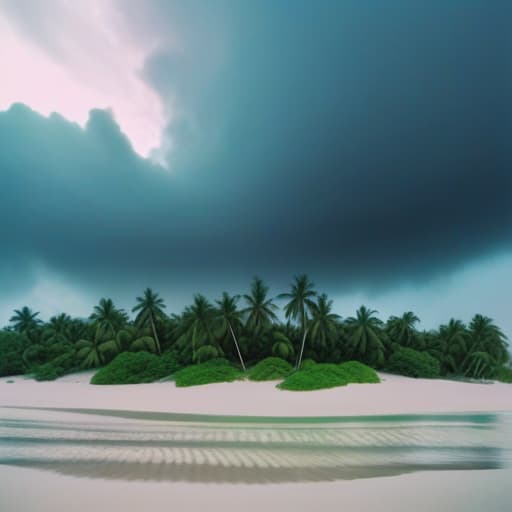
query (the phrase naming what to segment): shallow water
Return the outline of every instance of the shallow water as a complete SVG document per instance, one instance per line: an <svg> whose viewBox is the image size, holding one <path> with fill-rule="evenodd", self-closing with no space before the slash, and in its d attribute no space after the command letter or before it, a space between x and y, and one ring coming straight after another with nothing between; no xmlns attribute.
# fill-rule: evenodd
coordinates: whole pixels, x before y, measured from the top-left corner
<svg viewBox="0 0 512 512"><path fill-rule="evenodd" d="M17 408L1 407L0 412L0 464L52 470L63 474L108 479L199 482L252 483L319 482L388 476L421 471L498 469L509 467L512 459L512 415L507 413L298 418L219 416L81 409Z"/></svg>

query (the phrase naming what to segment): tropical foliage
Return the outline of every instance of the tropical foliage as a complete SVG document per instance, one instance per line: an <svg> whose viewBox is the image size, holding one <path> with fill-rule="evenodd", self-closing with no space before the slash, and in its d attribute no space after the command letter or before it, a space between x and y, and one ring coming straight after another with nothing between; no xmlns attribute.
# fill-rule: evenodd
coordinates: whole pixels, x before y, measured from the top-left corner
<svg viewBox="0 0 512 512"><path fill-rule="evenodd" d="M310 328L309 321L309 316L315 306L314 297L317 295L313 284L306 275L296 276L289 293L283 293L279 295L279 298L290 300L284 307L285 317L289 320L294 320L300 325L300 329L302 333L302 340L298 357L297 359L296 368L300 368L307 335Z"/></svg>
<svg viewBox="0 0 512 512"><path fill-rule="evenodd" d="M289 362L277 357L268 357L258 363L249 370L248 374L248 378L254 381L258 381L281 380L291 373L292 367Z"/></svg>
<svg viewBox="0 0 512 512"><path fill-rule="evenodd" d="M309 391L332 388L346 385L352 383L378 383L380 380L375 370L357 361L350 361L340 364L325 363L319 364L310 364L303 366L298 370L289 375L282 383L278 385L279 389L294 391Z"/></svg>
<svg viewBox="0 0 512 512"><path fill-rule="evenodd" d="M422 352L406 347L400 347L389 358L386 369L393 373L414 377L434 378L440 376L440 365L438 360L426 352Z"/></svg>
<svg viewBox="0 0 512 512"><path fill-rule="evenodd" d="M92 384L100 384L104 385L111 384L131 384L144 383L156 381L173 374L180 369L177 359L174 353L168 352L159 357L151 353L141 351L136 353L130 352L126 352L118 355L107 365L99 370L91 379Z"/></svg>
<svg viewBox="0 0 512 512"><path fill-rule="evenodd" d="M337 387L347 385L348 381L344 372L336 364L322 363L299 369L294 372L278 385L280 389L292 391L310 391Z"/></svg>
<svg viewBox="0 0 512 512"><path fill-rule="evenodd" d="M293 382L310 380L325 371L327 382L353 382L349 369L361 374L359 365L413 376L511 380L510 358L507 340L500 328L488 317L476 314L468 324L453 318L435 330L419 330L419 316L410 311L383 320L374 309L362 306L353 314L342 318L327 295L317 291L307 275L295 277L288 292L275 295L260 277L254 278L247 293L241 295L223 294L213 301L199 293L181 313L167 314L164 299L150 287L136 298L131 316L107 297L101 298L88 318L72 318L64 312L53 316L45 322L36 311L26 305L14 311L7 326L0 333L0 376L27 373L39 379L52 379L78 369L107 367L122 355L134 362L133 354L142 351L160 359L172 351L177 365L193 368L188 374L183 368L179 381L183 384L236 378L245 373L250 379L282 378L293 379L283 386L294 386ZM338 366L347 361L342 378ZM290 373L291 364L298 371Z"/></svg>
<svg viewBox="0 0 512 512"><path fill-rule="evenodd" d="M242 378L243 374L238 368L228 361L224 359L215 359L203 363L191 365L177 372L175 376L175 382L177 387L184 387L214 383L229 382Z"/></svg>
<svg viewBox="0 0 512 512"><path fill-rule="evenodd" d="M339 365L339 368L343 371L346 376L349 383L379 383L380 379L375 370L372 368L364 364L357 361L349 361Z"/></svg>
<svg viewBox="0 0 512 512"><path fill-rule="evenodd" d="M356 317L350 317L345 321L348 329L348 342L347 347L352 357L365 362L372 366L377 367L381 366L384 362L385 344L385 333L383 323L376 315L377 311L361 306L356 313Z"/></svg>

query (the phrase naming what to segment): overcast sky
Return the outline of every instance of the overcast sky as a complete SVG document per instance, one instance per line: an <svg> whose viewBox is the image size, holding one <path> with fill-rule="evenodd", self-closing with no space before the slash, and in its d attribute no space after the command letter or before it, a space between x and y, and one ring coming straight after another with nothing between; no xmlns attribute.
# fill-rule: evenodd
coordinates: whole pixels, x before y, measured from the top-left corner
<svg viewBox="0 0 512 512"><path fill-rule="evenodd" d="M245 292L253 275L264 277L276 294L286 288L294 274L305 272L336 301L337 312L346 318L363 302L386 316L414 309L428 329L453 316L467 321L477 312L491 316L512 337L512 175L511 171L512 3L481 0L295 1L279 0L135 1L0 0L0 241L0 323L6 323L13 308L28 304L47 317L62 310L85 317L100 296L109 296L126 308L147 285L160 292L171 308L179 310L200 290L212 298L224 291Z"/></svg>

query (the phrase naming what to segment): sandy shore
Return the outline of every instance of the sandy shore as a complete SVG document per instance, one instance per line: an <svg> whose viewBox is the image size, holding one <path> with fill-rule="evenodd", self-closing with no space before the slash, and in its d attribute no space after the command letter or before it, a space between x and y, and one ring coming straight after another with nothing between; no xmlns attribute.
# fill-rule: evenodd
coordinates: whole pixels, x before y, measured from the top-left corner
<svg viewBox="0 0 512 512"><path fill-rule="evenodd" d="M503 383L475 384L438 380L413 379L381 374L382 384L351 385L331 390L295 393L277 390L274 383L237 382L176 389L173 382L120 386L90 386L91 371L53 381L40 383L23 377L0 378L0 427L5 443L0 439L0 510L8 512L117 510L132 511L149 509L154 512L176 507L189 511L279 510L296 512L317 507L324 511L346 509L362 511L436 511L504 512L510 509L511 449L509 423L502 423L498 415L487 422L457 416L448 421L403 419L348 419L336 424L306 424L316 419L288 419L284 425L247 424L210 423L170 422L127 415L118 411L261 416L341 416L512 411L512 386ZM8 406L77 409L109 409L102 415L62 410L12 409Z"/></svg>
<svg viewBox="0 0 512 512"><path fill-rule="evenodd" d="M222 484L218 485L81 479L30 469L0 466L0 510L7 512L47 512L64 511L85 512L109 510L137 511L148 510L155 512L177 509L191 512L208 510L228 512L244 510L250 512L263 510L293 512L317 510L328 511L350 510L354 511L415 512L507 512L510 508L510 485L511 471L448 471L433 473L422 473L366 480L317 483L276 484L264 485Z"/></svg>
<svg viewBox="0 0 512 512"><path fill-rule="evenodd" d="M0 378L0 406L68 407L187 413L269 416L330 416L457 412L512 411L512 385L500 383L478 384L439 380L415 379L385 374L380 374L382 382L378 384L359 384L327 390L308 392L289 392L276 389L275 382L254 383L246 381L216 384L186 388L176 388L173 382L117 386L96 386L88 384L93 372L86 372L65 377L53 382L38 382L22 377Z"/></svg>

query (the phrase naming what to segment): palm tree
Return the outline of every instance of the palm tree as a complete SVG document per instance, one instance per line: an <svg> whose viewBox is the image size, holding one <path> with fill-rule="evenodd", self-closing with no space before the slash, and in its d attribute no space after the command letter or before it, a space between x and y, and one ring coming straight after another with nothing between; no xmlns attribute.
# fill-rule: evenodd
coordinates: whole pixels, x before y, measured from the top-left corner
<svg viewBox="0 0 512 512"><path fill-rule="evenodd" d="M138 329L134 326L128 325L121 329L112 337L100 342L99 349L102 354L116 355L126 350L137 351L157 352L157 347L156 342L153 337L149 335L149 328Z"/></svg>
<svg viewBox="0 0 512 512"><path fill-rule="evenodd" d="M102 365L105 361L103 354L102 345L101 334L99 329L96 330L91 340L83 339L79 340L75 345L77 350L77 357L82 360L82 366L86 368L93 368Z"/></svg>
<svg viewBox="0 0 512 512"><path fill-rule="evenodd" d="M216 316L216 311L208 300L201 294L194 295L194 303L186 308L182 318L182 321L178 328L179 334L177 343L182 346L191 342L192 348L192 361L196 363L197 357L196 351L197 349L197 343L200 338L202 344L213 345L214 341L213 329Z"/></svg>
<svg viewBox="0 0 512 512"><path fill-rule="evenodd" d="M158 353L158 347L156 341L152 336L145 335L136 338L131 342L129 346L131 351L144 351Z"/></svg>
<svg viewBox="0 0 512 512"><path fill-rule="evenodd" d="M274 333L274 342L272 346L272 354L277 357L287 360L293 357L295 351L291 342L285 334L278 331Z"/></svg>
<svg viewBox="0 0 512 512"><path fill-rule="evenodd" d="M101 336L112 338L115 338L117 332L125 326L128 320L128 317L124 310L116 308L113 302L110 298L101 298L98 305L94 306L94 310L90 317L90 318L101 332Z"/></svg>
<svg viewBox="0 0 512 512"><path fill-rule="evenodd" d="M251 285L251 293L243 296L247 304L246 308L241 311L246 317L246 327L251 331L253 335L257 335L268 329L277 318L275 312L278 308L273 302L271 298L267 298L268 291L269 289L260 278L255 277Z"/></svg>
<svg viewBox="0 0 512 512"><path fill-rule="evenodd" d="M391 316L387 322L386 329L392 342L398 343L400 346L413 347L417 344L418 338L418 333L415 326L420 320L414 313L409 311L405 313L400 317L395 316Z"/></svg>
<svg viewBox="0 0 512 512"><path fill-rule="evenodd" d="M469 354L477 351L486 352L491 355L494 360L499 364L504 364L509 358L507 347L508 346L506 337L499 327L496 326L491 318L478 314L473 317L469 327L469 336L471 345Z"/></svg>
<svg viewBox="0 0 512 512"><path fill-rule="evenodd" d="M299 355L296 367L299 368L301 363L305 343L308 330L307 326L308 318L308 310L310 313L315 304L313 299L316 295L316 291L314 291L314 285L305 274L300 276L296 276L295 280L292 284L290 293L279 294L278 298L283 299L289 299L289 301L285 306L285 315L287 319L292 319L299 322L303 336Z"/></svg>
<svg viewBox="0 0 512 512"><path fill-rule="evenodd" d="M328 299L327 294L321 294L318 298L317 303L313 303L311 310L312 317L309 326L310 337L313 343L318 347L323 348L329 345L337 336L340 316L332 312L332 305L333 301Z"/></svg>
<svg viewBox="0 0 512 512"><path fill-rule="evenodd" d="M68 337L68 331L72 320L70 316L65 313L61 313L61 314L54 316L50 318L46 326L47 329L51 329L55 334L59 334Z"/></svg>
<svg viewBox="0 0 512 512"><path fill-rule="evenodd" d="M160 297L148 287L144 292L143 297L136 297L137 305L131 310L138 313L134 323L140 327L150 326L157 346L157 353L161 354L160 342L157 333L155 325L157 321L161 320L166 316L163 310L166 307L162 298Z"/></svg>
<svg viewBox="0 0 512 512"><path fill-rule="evenodd" d="M382 327L383 325L382 321L375 316L377 311L369 309L362 305L357 312L355 317L350 317L345 321L349 331L349 346L353 354L359 356L372 364L381 365L384 358L384 348Z"/></svg>
<svg viewBox="0 0 512 512"><path fill-rule="evenodd" d="M468 331L464 323L460 320L450 319L448 324L439 326L439 339L441 343L441 361L449 371L457 373L462 372L462 365L468 349L469 335Z"/></svg>
<svg viewBox="0 0 512 512"><path fill-rule="evenodd" d="M74 318L70 320L69 324L67 327L67 334L68 338L71 343L76 343L80 339L84 338L84 334L87 330L88 326L87 322L81 319Z"/></svg>
<svg viewBox="0 0 512 512"><path fill-rule="evenodd" d="M31 331L36 329L42 323L40 319L38 319L39 312L33 312L30 307L25 306L20 310L14 310L14 315L10 318L10 322L14 324L13 326L14 330L20 333L27 333L27 334Z"/></svg>
<svg viewBox="0 0 512 512"><path fill-rule="evenodd" d="M68 314L63 313L51 317L47 324L44 325L41 335L41 341L46 347L57 343L70 343L69 336L69 330L71 319Z"/></svg>
<svg viewBox="0 0 512 512"><path fill-rule="evenodd" d="M237 308L237 303L239 299L239 296L230 297L228 293L224 292L221 300L217 300L216 302L218 306L217 311L217 318L219 325L220 336L225 337L229 333L233 340L243 371L247 371L240 349L235 333L235 329L241 329L242 325L242 313Z"/></svg>
<svg viewBox="0 0 512 512"><path fill-rule="evenodd" d="M475 351L468 356L467 361L467 366L465 371L465 375L476 379L484 378L493 376L496 366L496 361L490 354L484 351Z"/></svg>

